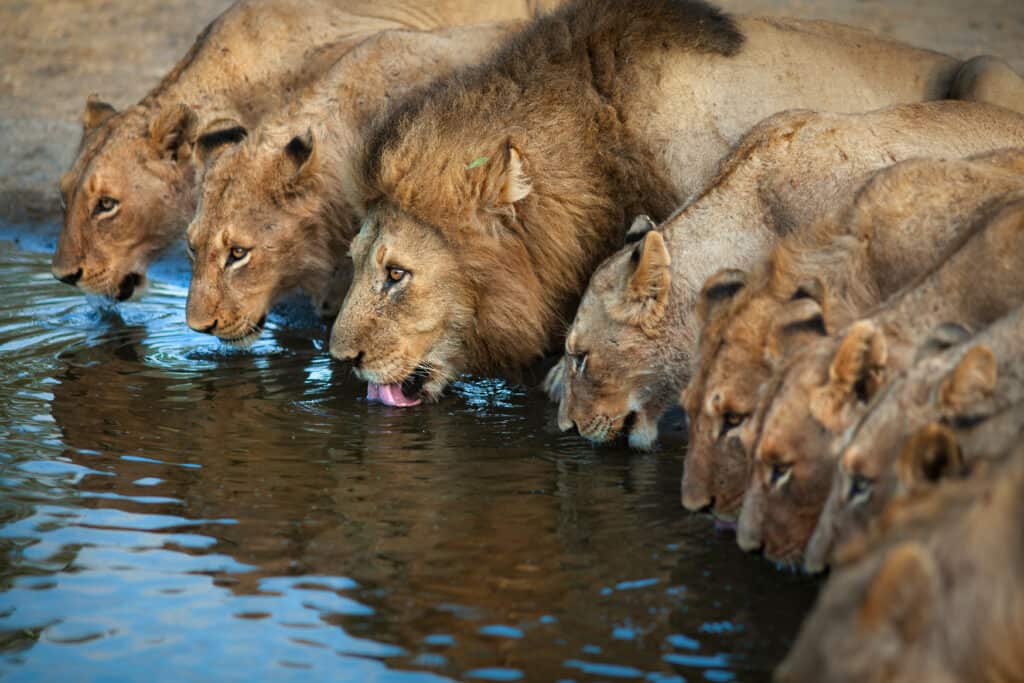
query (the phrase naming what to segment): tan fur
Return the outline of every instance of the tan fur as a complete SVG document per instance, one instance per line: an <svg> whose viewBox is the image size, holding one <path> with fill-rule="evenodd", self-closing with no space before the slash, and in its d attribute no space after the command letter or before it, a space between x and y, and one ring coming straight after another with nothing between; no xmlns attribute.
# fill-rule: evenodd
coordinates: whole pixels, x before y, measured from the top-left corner
<svg viewBox="0 0 1024 683"><path fill-rule="evenodd" d="M530 18L537 6L530 0L434 0L429 3L395 0L244 0L234 5L206 28L186 55L141 102L116 114L111 106L91 98L85 106L83 135L75 162L59 183L65 208L63 231L52 263L55 277L70 279L78 272L77 284L87 291L117 298L131 289L121 283L142 280L149 262L183 234L197 202L197 171L191 148L196 135L226 119L252 131L264 117L288 104L295 92L364 40L385 29L430 29L483 21ZM102 196L119 200L118 212L99 215L95 211ZM186 102L195 115L182 108Z"/></svg>
<svg viewBox="0 0 1024 683"><path fill-rule="evenodd" d="M877 172L855 193L852 201L816 224L785 237L774 248L766 263L754 270L705 323L701 331L695 374L681 401L690 415L690 443L683 485L683 503L690 509L702 509L714 498L714 512L723 517L735 516L744 486L743 450L729 446L723 430L727 413L744 419L752 413L758 390L780 358L818 332L838 330L935 265L971 225L978 210L1014 191L1024 197L1024 180L1016 169L1006 167L1008 155L1024 165L1024 153L1003 151L962 161L910 160Z"/></svg>
<svg viewBox="0 0 1024 683"><path fill-rule="evenodd" d="M476 61L518 25L514 24L488 24L432 32L384 31L361 43L282 112L271 117L237 146L208 151L199 206L186 235L195 257L186 316L191 327L231 340L251 338L273 305L289 290L298 289L309 294L319 315L330 320L337 314L352 274L347 249L357 229L357 214L363 207L354 167L368 126L381 109L451 68ZM226 265L233 245L250 249L250 258L241 268ZM288 149L302 152L297 159Z"/></svg>
<svg viewBox="0 0 1024 683"><path fill-rule="evenodd" d="M747 550L763 544L766 555L786 564L799 561L830 490L837 441L883 386L910 363L913 350L939 324L951 320L972 330L990 323L1024 302L1024 200L1011 200L981 209L966 241L939 266L896 295L869 318L859 321L838 337L823 337L789 359L779 374L776 391L764 393L758 419L742 428L741 439L753 459L753 472L746 496L754 500L758 514L741 512L738 539ZM789 474L784 484L772 485L772 473L781 463Z"/></svg>
<svg viewBox="0 0 1024 683"><path fill-rule="evenodd" d="M826 566L834 548L861 535L893 496L922 483L922 463L930 454L956 450L943 442L945 432L926 429L931 422L948 424L955 444L957 435L983 431L978 423L1024 399L1024 353L1019 342L1024 334L1024 309L1019 308L971 338L944 351L922 358L892 383L837 443L837 466L829 496L807 548L805 568L818 572ZM965 454L969 461L974 460L976 445Z"/></svg>
<svg viewBox="0 0 1024 683"><path fill-rule="evenodd" d="M944 58L898 47L843 28L821 24L761 19L738 19L741 44L731 24L697 4L659 0L625 6L603 0L580 0L528 30L490 63L441 82L382 126L368 156L365 181L378 196L371 213L372 241L355 252L357 277L335 328L333 351L340 358L362 358L361 376L375 383L402 379L383 370L408 371L423 361L439 376L513 371L553 348L592 268L617 245L630 218L640 212L661 220L683 198L693 194L713 177L718 161L752 124L769 114L799 105L854 111L945 94L956 65ZM414 275L423 261L409 249L425 238L424 228L435 231L431 253L445 251L467 289L451 310L434 282L416 276L416 298L432 303L415 308L429 319L417 320L390 309L374 287L381 275L370 260L378 247L401 252ZM531 192L509 206L499 191L507 180L510 149L519 155ZM430 338L418 333L417 349L403 345L386 352L376 341L384 325L397 327L382 334L395 339L412 336L414 327L432 327ZM804 67L777 72L781 51ZM407 239L399 227L413 225ZM433 396L445 382L433 382Z"/></svg>
<svg viewBox="0 0 1024 683"><path fill-rule="evenodd" d="M777 683L886 683L926 681L1015 681L1024 679L1024 593L1020 579L1024 564L1020 519L1024 511L1024 452L1017 448L1005 465L974 476L968 482L947 482L908 500L895 502L886 510L885 522L860 554L832 575L788 656L775 672Z"/></svg>
<svg viewBox="0 0 1024 683"><path fill-rule="evenodd" d="M626 296L626 284L632 274L630 245L608 259L594 272L569 332L577 348L587 351L595 374L573 374L557 367L561 382L549 381L566 429L574 423L592 439L596 434L586 425L611 422L607 436L618 434L629 411L636 415L629 442L637 448L651 448L657 436L657 420L675 401L690 378L702 315L694 315L704 280L720 268L755 268L779 235L791 233L799 240L786 253L803 253L834 235L846 221L820 222L822 215L843 205L858 222L849 233L869 236L872 212L886 211L885 222L903 228L874 250L851 237L849 248L843 244L779 271L776 287L787 301L798 286L808 286L817 270L848 263L851 252L863 251L877 262L890 252L906 251L925 264L932 244L919 241L910 250L900 237L923 231L940 236L927 211L918 219L914 208L922 204L957 206L947 192L966 203L978 192L963 183L999 173L988 167L982 172L967 164L908 163L905 170L877 180L850 205L848 198L870 173L895 161L921 156L954 157L1024 143L1024 118L997 108L953 102L907 105L856 116L798 111L776 115L758 125L726 160L714 185L660 228L672 262L665 314L644 329L614 316ZM737 388L720 407L741 414L749 413L761 376L755 370L746 386L739 374ZM850 269L843 295L858 303L877 301L879 285L858 286L857 269ZM708 392L696 389L683 402L695 424ZM705 491L685 495L691 508L701 508L710 501L704 484ZM760 352L763 324L756 323L749 339ZM993 190L1017 181L1006 172L990 185ZM945 185L930 191L916 189L920 184L929 187L946 175ZM941 214L937 217L955 234L957 223ZM763 318L764 324L775 322L774 305ZM887 270L902 269L912 276L914 268L885 264ZM728 507L737 508L742 488ZM713 422L720 422L723 413L712 411ZM894 208L884 208L896 197L902 197ZM744 287L739 282L725 299ZM816 226L805 236L804 226ZM868 290L854 298L850 292ZM701 358L715 355L705 349Z"/></svg>

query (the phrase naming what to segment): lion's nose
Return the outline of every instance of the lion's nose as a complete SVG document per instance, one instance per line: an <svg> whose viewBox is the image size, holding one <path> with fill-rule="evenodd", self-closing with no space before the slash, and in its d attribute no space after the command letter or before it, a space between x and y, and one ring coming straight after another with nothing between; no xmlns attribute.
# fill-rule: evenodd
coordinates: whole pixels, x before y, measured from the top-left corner
<svg viewBox="0 0 1024 683"><path fill-rule="evenodd" d="M55 278L64 283L69 285L76 286L83 274L83 268L78 268L75 272L62 275L55 271L53 273Z"/></svg>
<svg viewBox="0 0 1024 683"><path fill-rule="evenodd" d="M190 328L198 332L208 334L212 334L217 327L219 321L215 320L211 323L204 325L198 324L189 319L188 324Z"/></svg>
<svg viewBox="0 0 1024 683"><path fill-rule="evenodd" d="M348 362L352 364L354 368L359 368L361 365L365 355L363 351L359 351L357 352L348 352L341 354L335 354L335 357L344 362Z"/></svg>

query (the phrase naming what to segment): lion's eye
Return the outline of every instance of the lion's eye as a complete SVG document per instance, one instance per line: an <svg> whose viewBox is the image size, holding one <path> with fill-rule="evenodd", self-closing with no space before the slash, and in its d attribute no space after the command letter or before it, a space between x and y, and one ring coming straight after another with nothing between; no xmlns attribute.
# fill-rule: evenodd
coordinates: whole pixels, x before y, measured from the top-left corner
<svg viewBox="0 0 1024 683"><path fill-rule="evenodd" d="M870 496L873 484L871 480L859 474L856 474L851 477L847 494L847 498L851 503L858 504L865 502Z"/></svg>
<svg viewBox="0 0 1024 683"><path fill-rule="evenodd" d="M228 266L241 261L249 254L250 250L251 249L238 246L234 246L230 249L226 265Z"/></svg>
<svg viewBox="0 0 1024 683"><path fill-rule="evenodd" d="M103 196L98 199L92 215L97 216L113 212L117 208L119 204L118 200L108 196Z"/></svg>
<svg viewBox="0 0 1024 683"><path fill-rule="evenodd" d="M749 414L730 411L726 411L723 416L722 435L734 429L742 424L747 418Z"/></svg>
<svg viewBox="0 0 1024 683"><path fill-rule="evenodd" d="M186 251L189 259L194 262L196 257L196 251L194 247L191 242L185 241Z"/></svg>
<svg viewBox="0 0 1024 683"><path fill-rule="evenodd" d="M782 463L775 463L771 466L769 483L774 488L779 488L789 480L792 470L790 464Z"/></svg>
<svg viewBox="0 0 1024 683"><path fill-rule="evenodd" d="M401 282L409 275L409 271L405 270L405 269L393 266L388 266L386 274L385 289L387 289Z"/></svg>
<svg viewBox="0 0 1024 683"><path fill-rule="evenodd" d="M573 370L578 374L582 374L585 369L588 357L588 352L578 352L570 354Z"/></svg>

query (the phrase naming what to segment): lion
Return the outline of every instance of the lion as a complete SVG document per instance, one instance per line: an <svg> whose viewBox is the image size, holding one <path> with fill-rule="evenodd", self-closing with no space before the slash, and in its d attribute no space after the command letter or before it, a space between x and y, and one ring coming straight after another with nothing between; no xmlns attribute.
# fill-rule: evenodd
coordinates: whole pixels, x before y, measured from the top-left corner
<svg viewBox="0 0 1024 683"><path fill-rule="evenodd" d="M367 127L382 107L455 66L474 62L519 25L511 22L454 28L435 32L384 31L364 41L282 112L268 118L259 129L234 146L221 145L218 133L199 137L197 146L204 168L198 208L185 236L194 267L185 314L191 328L243 346L259 335L269 311L284 294L296 288L308 293L319 316L331 321L335 317L352 275L346 249L358 226L356 215L361 205L353 167ZM230 130L238 124L226 121L222 130Z"/></svg>
<svg viewBox="0 0 1024 683"><path fill-rule="evenodd" d="M837 446L837 466L827 501L806 549L804 568L810 572L823 570L834 548L864 533L867 527L893 496L948 474L962 473L977 455L991 453L993 437L975 436L987 432L979 425L994 414L1024 400L1024 358L1019 343L1024 333L1024 308L1018 308L973 337L942 352L921 358L902 376L893 381L868 411L844 434ZM974 433L974 441L982 440L965 453L958 445L957 432Z"/></svg>
<svg viewBox="0 0 1024 683"><path fill-rule="evenodd" d="M947 481L921 495L888 506L883 524L858 556L832 574L810 615L805 619L794 646L774 673L776 683L812 683L944 681L1010 681L1024 678L1024 595L1020 578L1024 556L1019 522L1024 511L1024 450L1018 447L1008 453L1004 464L963 481Z"/></svg>
<svg viewBox="0 0 1024 683"><path fill-rule="evenodd" d="M599 266L591 277L566 338L566 356L548 379L550 393L559 406L559 425L564 431L574 426L587 438L599 442L627 430L631 447L648 450L656 443L658 419L673 405L690 379L702 319L697 308L702 284L719 268L739 270L752 268L763 259L781 234L800 234L829 211L842 206L871 173L896 161L917 156L955 157L1022 143L1024 118L999 108L956 102L942 102L917 105L902 105L870 113L850 115L796 111L776 115L757 125L723 163L718 180L650 235L651 222L641 219L630 232L629 244ZM656 306L649 306L641 317L631 313L639 278L656 264L665 264ZM742 288L746 275L735 271L738 281L725 279L708 290L724 300L730 291ZM707 496L691 496L691 507L704 507ZM879 180L873 195L884 195L890 185ZM931 179L915 178L910 166L902 183ZM580 352L586 352L586 369L582 373ZM941 171L922 168L919 173L941 175ZM691 421L701 419L691 405ZM908 213L905 199L896 210Z"/></svg>
<svg viewBox="0 0 1024 683"><path fill-rule="evenodd" d="M752 472L739 517L737 540L743 550L763 549L766 556L784 566L799 564L829 492L839 437L858 419L881 389L909 364L916 346L932 330L949 321L971 330L990 324L1024 302L1024 199L1011 198L980 209L976 223L962 244L944 262L896 294L870 316L857 321L836 337L824 335L788 357L762 394L755 415L740 428L739 439L752 461Z"/></svg>
<svg viewBox="0 0 1024 683"><path fill-rule="evenodd" d="M788 348L801 346L805 335L840 330L942 260L948 248L973 225L979 209L1012 193L1024 198L1024 151L1009 149L961 160L913 159L878 171L825 219L781 238L764 264L747 273L726 269L706 281L697 310L701 325L693 377L680 399L690 419L689 446L682 487L683 505L691 510L711 509L719 519L734 520L746 485L747 457L732 441L735 431L752 414L759 390Z"/></svg>
<svg viewBox="0 0 1024 683"><path fill-rule="evenodd" d="M863 111L898 103L945 96L959 66L955 60L875 39L850 29L819 23L757 18L733 19L696 0L650 0L626 5L608 0L577 0L538 20L485 64L457 72L410 100L379 125L368 146L361 178L370 192L366 222L352 246L355 276L333 331L331 349L377 391L394 397L404 383L410 403L436 398L453 377L463 373L512 375L550 351L559 339L593 268L620 245L628 220L641 213L660 221L713 178L718 162L754 123L773 113L798 106ZM647 298L638 308L658 307Z"/></svg>
<svg viewBox="0 0 1024 683"><path fill-rule="evenodd" d="M82 118L83 132L76 159L59 181L64 223L51 267L55 278L89 292L121 300L129 299L144 282L147 267L154 257L181 237L193 214L197 200L198 171L193 152L195 138L202 133L224 133L223 121L239 122L222 140L236 140L291 102L294 94L362 42L385 29L431 30L470 23L531 18L539 6L532 0L437 0L428 3L400 0L241 0L208 25L182 60L137 104L119 112L113 106L90 95Z"/></svg>

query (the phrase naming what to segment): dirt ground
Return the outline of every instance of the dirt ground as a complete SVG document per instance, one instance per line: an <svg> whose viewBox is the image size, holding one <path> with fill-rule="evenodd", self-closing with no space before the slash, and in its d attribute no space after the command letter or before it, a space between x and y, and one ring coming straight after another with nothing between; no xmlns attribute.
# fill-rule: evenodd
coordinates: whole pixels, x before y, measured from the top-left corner
<svg viewBox="0 0 1024 683"><path fill-rule="evenodd" d="M86 96L96 92L119 108L138 101L187 49L201 28L230 4L229 0L4 0L0 5L0 109L0 221L31 222L56 219L58 211L56 181L73 159L79 136L79 118ZM965 57L985 52L1004 56L1024 73L1024 0L722 0L718 3L734 13L786 15L833 20L864 27L918 45Z"/></svg>

